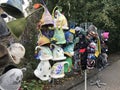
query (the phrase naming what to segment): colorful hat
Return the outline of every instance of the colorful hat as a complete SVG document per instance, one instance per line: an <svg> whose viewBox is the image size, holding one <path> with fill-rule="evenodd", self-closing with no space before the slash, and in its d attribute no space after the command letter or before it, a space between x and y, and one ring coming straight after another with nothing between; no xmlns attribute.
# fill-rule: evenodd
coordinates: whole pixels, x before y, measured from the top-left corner
<svg viewBox="0 0 120 90"><path fill-rule="evenodd" d="M71 57L67 57L65 61L69 63L67 64L65 64L64 67L64 72L70 72L72 69L72 58Z"/></svg>
<svg viewBox="0 0 120 90"><path fill-rule="evenodd" d="M68 30L65 34L66 43L73 43L74 37L74 35L69 31Z"/></svg>
<svg viewBox="0 0 120 90"><path fill-rule="evenodd" d="M1 3L1 8L10 15L16 18L19 18L24 16L23 11L23 6L22 8L23 0L3 0L5 1Z"/></svg>
<svg viewBox="0 0 120 90"><path fill-rule="evenodd" d="M74 54L74 43L72 44L67 44L65 48L64 46L64 54L70 57L72 57Z"/></svg>
<svg viewBox="0 0 120 90"><path fill-rule="evenodd" d="M54 14L55 14L54 23L54 27L59 28L65 29L69 29L67 20L65 16L58 10L56 10Z"/></svg>
<svg viewBox="0 0 120 90"><path fill-rule="evenodd" d="M53 39L54 37L56 41L56 44L65 44L66 42L64 33L62 29L55 28L57 29L54 31Z"/></svg>
<svg viewBox="0 0 120 90"><path fill-rule="evenodd" d="M15 43L11 44L8 48L8 51L12 59L12 60L15 64L19 64L22 58L24 57L25 53L25 49L23 45L19 43Z"/></svg>
<svg viewBox="0 0 120 90"><path fill-rule="evenodd" d="M64 65L69 63L65 61L61 62L58 62L53 65L51 69L51 77L54 78L63 78L65 76L64 71Z"/></svg>
<svg viewBox="0 0 120 90"><path fill-rule="evenodd" d="M97 47L96 43L95 42L91 42L89 45L90 47L96 49Z"/></svg>
<svg viewBox="0 0 120 90"><path fill-rule="evenodd" d="M5 67L12 58L10 56L8 52L7 47L3 46L5 45L0 44L0 68L1 68Z"/></svg>
<svg viewBox="0 0 120 90"><path fill-rule="evenodd" d="M3 89L1 90L18 90L20 88L22 79L23 79L23 73L21 69L14 68L7 71L7 72L0 76L0 85Z"/></svg>
<svg viewBox="0 0 120 90"><path fill-rule="evenodd" d="M46 36L41 33L41 32L40 30L40 35L39 33L37 44L40 46L50 43L50 41Z"/></svg>
<svg viewBox="0 0 120 90"><path fill-rule="evenodd" d="M51 50L50 51L49 47L45 46L36 46L35 50L37 51L37 49L39 49L37 59L44 60L49 60L53 58Z"/></svg>
<svg viewBox="0 0 120 90"><path fill-rule="evenodd" d="M54 44L51 44L51 48L53 46L54 47L53 50L53 59L52 60L56 61L61 60L65 60L67 58L64 56L64 52L62 48Z"/></svg>
<svg viewBox="0 0 120 90"><path fill-rule="evenodd" d="M105 41L107 41L109 37L109 32L103 32L101 35Z"/></svg>
<svg viewBox="0 0 120 90"><path fill-rule="evenodd" d="M0 38L2 38L10 35L11 33L7 26L7 25L3 18L0 16Z"/></svg>
<svg viewBox="0 0 120 90"><path fill-rule="evenodd" d="M43 9L44 7L44 12L41 19L40 20L39 24L37 24L41 26L39 27L48 26L53 26L54 24L54 22L51 15L46 7L42 5Z"/></svg>
<svg viewBox="0 0 120 90"><path fill-rule="evenodd" d="M23 33L25 29L27 21L26 18L19 18L21 19L14 20L7 23L7 24L10 29L10 30L12 33L16 38L20 38L20 37Z"/></svg>
<svg viewBox="0 0 120 90"><path fill-rule="evenodd" d="M50 80L52 78L50 77L51 71L51 66L49 62L50 61L45 60L47 61L40 61L40 62L37 67L35 71L34 70L34 75L38 78L44 81L46 80Z"/></svg>

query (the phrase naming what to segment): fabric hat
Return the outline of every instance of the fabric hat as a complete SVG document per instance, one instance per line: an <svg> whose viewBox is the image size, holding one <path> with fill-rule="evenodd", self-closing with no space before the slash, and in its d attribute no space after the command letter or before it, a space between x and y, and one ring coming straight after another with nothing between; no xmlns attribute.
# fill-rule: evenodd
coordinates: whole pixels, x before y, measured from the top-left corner
<svg viewBox="0 0 120 90"><path fill-rule="evenodd" d="M64 67L64 72L70 72L72 69L72 58L71 57L67 57L65 61L69 63L67 64L65 64Z"/></svg>
<svg viewBox="0 0 120 90"><path fill-rule="evenodd" d="M89 45L90 47L96 49L97 47L96 43L95 42L91 42Z"/></svg>
<svg viewBox="0 0 120 90"><path fill-rule="evenodd" d="M8 52L7 47L1 44L0 45L0 68L2 68L6 66L12 58L10 56Z"/></svg>
<svg viewBox="0 0 120 90"><path fill-rule="evenodd" d="M56 44L65 44L66 42L65 36L63 30L61 29L56 28L54 32L53 38L55 38L56 42Z"/></svg>
<svg viewBox="0 0 120 90"><path fill-rule="evenodd" d="M53 58L52 53L49 47L45 46L36 46L35 50L37 51L37 49L39 49L38 54L38 55L37 59L44 60L49 60Z"/></svg>
<svg viewBox="0 0 120 90"><path fill-rule="evenodd" d="M67 30L65 29L69 29L67 20L65 16L58 10L57 10L53 13L55 14L54 21L54 27L57 28L61 28Z"/></svg>
<svg viewBox="0 0 120 90"><path fill-rule="evenodd" d="M103 32L101 35L105 41L107 41L109 37L109 32Z"/></svg>
<svg viewBox="0 0 120 90"><path fill-rule="evenodd" d="M0 16L0 38L3 38L10 35L11 33L7 26L7 25L3 18Z"/></svg>
<svg viewBox="0 0 120 90"><path fill-rule="evenodd" d="M97 33L97 27L93 25L90 25L88 28L88 32L93 31L96 33Z"/></svg>
<svg viewBox="0 0 120 90"><path fill-rule="evenodd" d="M65 34L66 43L73 43L74 37L74 35L69 31L68 30Z"/></svg>
<svg viewBox="0 0 120 90"><path fill-rule="evenodd" d="M72 57L74 54L74 44L67 44L65 48L64 46L64 54L70 57Z"/></svg>
<svg viewBox="0 0 120 90"><path fill-rule="evenodd" d="M62 48L61 47L54 44L51 44L50 47L54 47L52 53L53 51L53 59L52 60L56 61L61 60L65 60L67 58L64 56L64 52Z"/></svg>
<svg viewBox="0 0 120 90"><path fill-rule="evenodd" d="M1 3L1 8L10 15L16 18L20 18L24 16L23 12L23 8L22 3L23 5L23 0L3 0L5 1Z"/></svg>
<svg viewBox="0 0 120 90"><path fill-rule="evenodd" d="M15 64L19 64L22 58L24 57L25 53L25 49L23 45L19 43L15 43L11 44L8 48L8 51L12 59L12 60Z"/></svg>
<svg viewBox="0 0 120 90"><path fill-rule="evenodd" d="M18 90L20 88L22 79L23 79L23 74L22 70L17 68L14 68L7 71L7 72L0 76L0 85L3 89L4 90Z"/></svg>
<svg viewBox="0 0 120 90"><path fill-rule="evenodd" d="M50 41L46 36L41 33L41 32L40 30L40 35L39 33L37 44L40 46L50 43Z"/></svg>
<svg viewBox="0 0 120 90"><path fill-rule="evenodd" d="M75 29L70 29L69 31L73 34L75 34Z"/></svg>
<svg viewBox="0 0 120 90"><path fill-rule="evenodd" d="M41 26L39 27L48 26L53 26L54 24L53 18L52 17L48 10L45 6L41 4L41 5L44 9L44 11L41 19L40 20L39 24L37 24Z"/></svg>
<svg viewBox="0 0 120 90"><path fill-rule="evenodd" d="M47 61L40 61L40 62L37 67L34 71L34 75L41 80L45 81L46 80L50 80L52 78L50 77L51 71L51 65L50 65L49 61L45 60Z"/></svg>
<svg viewBox="0 0 120 90"><path fill-rule="evenodd" d="M89 69L93 69L95 66L95 60L89 60L88 58L87 63L87 68Z"/></svg>
<svg viewBox="0 0 120 90"><path fill-rule="evenodd" d="M64 65L69 63L65 61L61 61L63 62L58 62L53 65L51 69L51 77L54 78L63 78L65 76L64 71Z"/></svg>
<svg viewBox="0 0 120 90"><path fill-rule="evenodd" d="M8 22L7 24L10 29L11 33L17 38L21 38L20 37L23 33L25 29L27 21L26 18L19 18L19 19Z"/></svg>

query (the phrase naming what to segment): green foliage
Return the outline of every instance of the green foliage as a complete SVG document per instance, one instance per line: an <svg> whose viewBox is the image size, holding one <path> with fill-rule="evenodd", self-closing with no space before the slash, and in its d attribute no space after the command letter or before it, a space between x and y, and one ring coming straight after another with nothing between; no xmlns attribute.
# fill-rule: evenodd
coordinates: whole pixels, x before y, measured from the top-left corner
<svg viewBox="0 0 120 90"><path fill-rule="evenodd" d="M29 81L23 81L21 87L22 90L43 90L43 83L42 85L41 81L31 80L32 81L27 82Z"/></svg>
<svg viewBox="0 0 120 90"><path fill-rule="evenodd" d="M120 29L119 31L120 27L120 23L119 25L120 19L120 4L119 0L95 0L97 1L93 0L51 0L53 1L49 0L48 1L50 2L47 5L47 6L54 7L57 5L61 6L62 8L62 12L64 13L68 20L68 22L72 21L77 23L77 25L80 25L80 23L87 22L93 22L94 25L98 27L98 29L106 30L110 32L109 47L111 52L114 51L118 51L120 50L119 46L120 48L120 42L118 42L120 39ZM114 43L114 45L110 45L112 44Z"/></svg>

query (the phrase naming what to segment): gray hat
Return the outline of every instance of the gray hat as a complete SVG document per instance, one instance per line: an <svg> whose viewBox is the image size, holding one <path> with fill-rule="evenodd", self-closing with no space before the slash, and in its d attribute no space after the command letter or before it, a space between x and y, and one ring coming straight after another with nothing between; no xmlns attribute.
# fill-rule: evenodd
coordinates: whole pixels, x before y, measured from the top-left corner
<svg viewBox="0 0 120 90"><path fill-rule="evenodd" d="M18 90L20 88L22 79L23 79L23 73L21 69L14 68L12 69L11 69L2 75L0 77L0 89L3 88L2 90Z"/></svg>

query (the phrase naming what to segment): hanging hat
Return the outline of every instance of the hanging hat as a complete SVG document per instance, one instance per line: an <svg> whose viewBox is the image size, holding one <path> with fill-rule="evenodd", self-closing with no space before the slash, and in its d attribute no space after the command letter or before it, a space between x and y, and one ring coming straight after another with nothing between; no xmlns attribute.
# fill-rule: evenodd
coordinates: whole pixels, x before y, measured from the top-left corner
<svg viewBox="0 0 120 90"><path fill-rule="evenodd" d="M109 32L103 32L101 35L105 41L107 41L109 37Z"/></svg>
<svg viewBox="0 0 120 90"><path fill-rule="evenodd" d="M53 50L53 59L52 60L56 61L61 60L65 60L67 58L64 56L64 52L62 48L54 44L51 44L51 48L53 46L54 47Z"/></svg>
<svg viewBox="0 0 120 90"><path fill-rule="evenodd" d="M40 25L40 27L47 26L53 26L54 24L54 22L51 15L46 7L41 4L41 5L44 9L44 12L41 19L40 18L40 22L37 24Z"/></svg>
<svg viewBox="0 0 120 90"><path fill-rule="evenodd" d="M67 64L65 64L64 67L64 72L70 72L72 69L72 58L71 57L67 57L65 61L69 63Z"/></svg>
<svg viewBox="0 0 120 90"><path fill-rule="evenodd" d="M74 54L74 43L72 44L67 44L65 48L64 46L64 54L70 57L72 57Z"/></svg>
<svg viewBox="0 0 120 90"><path fill-rule="evenodd" d="M25 29L27 21L26 18L19 18L21 19L14 20L7 23L7 24L10 29L10 30L15 37L18 38L22 35Z"/></svg>
<svg viewBox="0 0 120 90"><path fill-rule="evenodd" d="M8 47L8 51L11 57L12 57L12 61L16 64L19 64L22 58L24 57L25 53L25 49L23 45L19 43L14 43L12 44Z"/></svg>
<svg viewBox="0 0 120 90"><path fill-rule="evenodd" d="M87 63L87 68L89 69L93 69L95 66L95 60L89 60L88 58Z"/></svg>
<svg viewBox="0 0 120 90"><path fill-rule="evenodd" d="M73 43L74 37L74 35L69 31L68 30L65 34L66 43L69 43L67 44L72 43Z"/></svg>
<svg viewBox="0 0 120 90"><path fill-rule="evenodd" d="M45 46L38 46L35 48L35 50L39 49L38 54L38 55L37 59L44 60L49 60L53 58L51 50L50 51L49 47Z"/></svg>
<svg viewBox="0 0 120 90"><path fill-rule="evenodd" d="M40 35L39 33L37 44L40 46L50 43L50 41L45 35L44 36L40 30Z"/></svg>
<svg viewBox="0 0 120 90"><path fill-rule="evenodd" d="M11 33L7 26L7 25L3 18L0 16L0 38L3 38L10 35Z"/></svg>
<svg viewBox="0 0 120 90"><path fill-rule="evenodd" d="M69 29L67 20L65 16L58 10L57 10L53 13L55 14L54 21L54 27L61 28L67 30L65 29Z"/></svg>
<svg viewBox="0 0 120 90"><path fill-rule="evenodd" d="M96 43L95 42L91 42L89 45L90 47L96 49L97 47Z"/></svg>
<svg viewBox="0 0 120 90"><path fill-rule="evenodd" d="M64 33L62 29L55 28L57 29L54 31L53 39L54 37L56 41L56 44L65 44L66 42Z"/></svg>
<svg viewBox="0 0 120 90"><path fill-rule="evenodd" d="M45 60L47 61L40 61L40 62L34 72L34 75L41 80L45 81L46 80L50 80L52 78L50 77L51 71L51 66L49 62L50 61Z"/></svg>
<svg viewBox="0 0 120 90"><path fill-rule="evenodd" d="M1 3L1 8L10 15L16 18L19 18L24 16L23 11L23 6L22 8L23 0L3 0L5 1Z"/></svg>
<svg viewBox="0 0 120 90"><path fill-rule="evenodd" d="M69 63L65 61L61 62L58 62L53 65L51 69L51 77L54 78L63 78L65 76L64 71L64 65Z"/></svg>
<svg viewBox="0 0 120 90"><path fill-rule="evenodd" d="M8 70L7 72L0 76L0 85L3 89L1 90L18 90L20 88L22 79L23 79L23 74L22 69L13 68L13 69Z"/></svg>
<svg viewBox="0 0 120 90"><path fill-rule="evenodd" d="M5 67L12 58L10 56L8 52L7 47L1 44L0 45L0 68L1 68Z"/></svg>
<svg viewBox="0 0 120 90"><path fill-rule="evenodd" d="M91 31L95 31L93 32L97 33L97 27L93 25L90 25L88 28L88 32Z"/></svg>

